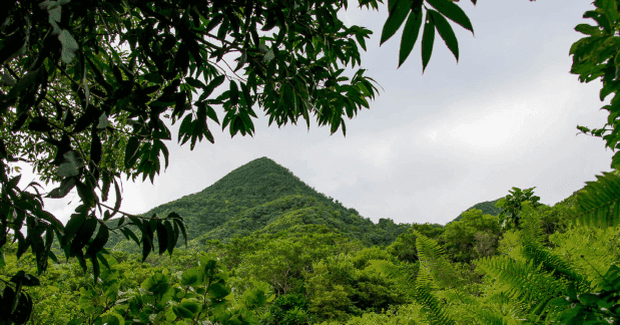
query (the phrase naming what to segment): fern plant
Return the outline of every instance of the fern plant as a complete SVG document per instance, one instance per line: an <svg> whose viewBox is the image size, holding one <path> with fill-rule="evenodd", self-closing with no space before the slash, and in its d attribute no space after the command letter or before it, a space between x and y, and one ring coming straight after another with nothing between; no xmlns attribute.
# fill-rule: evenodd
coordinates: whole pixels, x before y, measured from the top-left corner
<svg viewBox="0 0 620 325"><path fill-rule="evenodd" d="M545 235L540 225L540 221L535 213L529 205L525 205L523 211L524 216L523 228L521 233L523 250L522 248L521 253L525 259L540 267L547 272L553 273L557 277L559 277L581 289L586 289L589 285L583 276L577 272L573 266L559 256L551 252L548 248L543 245Z"/></svg>
<svg viewBox="0 0 620 325"><path fill-rule="evenodd" d="M597 181L591 182L587 182L587 185L577 194L575 208L575 222L580 225L600 227L614 227L620 225L620 177L615 173L611 173L603 172L603 175L597 175Z"/></svg>
<svg viewBox="0 0 620 325"><path fill-rule="evenodd" d="M451 318L444 307L445 304L433 293L435 284L428 268L421 268L416 279L414 290L414 297L417 303L420 304L425 312L424 316L429 324L436 325L455 325L456 323Z"/></svg>

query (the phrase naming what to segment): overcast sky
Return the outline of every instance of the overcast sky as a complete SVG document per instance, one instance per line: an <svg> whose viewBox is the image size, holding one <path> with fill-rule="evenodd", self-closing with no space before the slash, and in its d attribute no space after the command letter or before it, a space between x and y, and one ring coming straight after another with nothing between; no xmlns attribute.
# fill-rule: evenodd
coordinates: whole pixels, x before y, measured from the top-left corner
<svg viewBox="0 0 620 325"><path fill-rule="evenodd" d="M553 204L565 198L602 172L610 169L611 153L600 139L577 134L576 125L602 126L607 115L599 111L602 104L598 99L599 81L583 85L570 73L571 59L568 54L571 44L581 37L573 28L584 21L582 14L591 7L590 1L550 1L530 2L526 0L480 1L476 7L466 0L459 2L474 24L475 36L455 24L461 55L458 65L441 39L437 37L430 64L422 76L419 44L414 48L410 59L398 70L397 57L400 33L381 47L378 46L381 27L386 17L386 12L360 11L353 7L341 16L346 23L365 26L375 31L363 56L363 66L383 89L375 102L347 124L347 138L338 133L330 136L328 128L293 126L267 128L267 118L257 119L255 137L233 137L214 129L216 144L201 143L192 151L175 143L169 143L170 167L152 183L124 184L123 210L132 213L143 213L156 206L202 190L236 168L256 158L267 156L288 169L315 189L359 211L361 215L374 221L388 217L399 223L447 223L473 204L505 196L512 187L528 188L534 186L543 203ZM47 207L65 220L71 212L64 201L49 202Z"/></svg>

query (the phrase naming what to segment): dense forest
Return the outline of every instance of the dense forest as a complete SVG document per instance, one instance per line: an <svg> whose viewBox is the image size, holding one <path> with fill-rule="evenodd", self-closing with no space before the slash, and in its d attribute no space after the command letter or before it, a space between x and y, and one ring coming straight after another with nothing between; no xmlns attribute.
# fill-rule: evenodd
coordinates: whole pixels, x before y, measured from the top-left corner
<svg viewBox="0 0 620 325"><path fill-rule="evenodd" d="M205 190L159 206L146 214L165 214L172 210L182 214L188 229L188 245L181 244L171 255L149 256L142 264L140 251L134 242L120 234L113 234L107 248L109 268L104 267L95 283L90 269L84 271L76 261L54 263L39 279L41 284L28 289L34 303L31 324L99 324L152 323L199 324L204 321L226 324L484 324L537 323L581 313L584 319L617 319L615 279L620 274L616 264L620 256L620 240L617 228L595 229L569 226L574 195L553 206L540 204L532 189L522 190L514 188L491 209L487 201L470 208L445 226L434 224L396 224L387 218L374 223L309 187L285 168L264 156L238 168ZM9 243L5 265L0 272L6 278L18 270L36 273L34 255L26 254L18 260L12 254L18 247ZM518 211L510 210L509 202L518 203ZM592 289L613 294L589 294ZM496 211L496 215L486 213L480 208Z"/></svg>

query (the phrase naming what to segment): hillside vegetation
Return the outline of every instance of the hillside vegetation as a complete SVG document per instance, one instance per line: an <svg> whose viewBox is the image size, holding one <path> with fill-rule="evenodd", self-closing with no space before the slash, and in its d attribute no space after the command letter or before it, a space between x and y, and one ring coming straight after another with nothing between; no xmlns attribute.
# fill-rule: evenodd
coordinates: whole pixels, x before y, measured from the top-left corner
<svg viewBox="0 0 620 325"><path fill-rule="evenodd" d="M183 215L190 245L178 247L172 255L151 256L140 264L137 245L118 234L113 235L114 246L108 248L109 267L104 267L98 284L94 286L90 268L86 272L75 262L59 262L40 278L41 285L30 289L35 308L31 321L37 324L81 323L96 324L100 321L112 324L132 323L197 324L207 321L217 324L330 324L470 324L475 321L484 324L541 323L548 319L596 319L616 317L616 309L598 310L590 306L612 306L618 300L613 281L619 274L620 245L618 228L590 229L569 226L578 192L552 207L537 203L539 199L532 191L513 188L503 200L520 206L510 214L506 202L500 210L492 201L476 205L445 226L434 224L397 224L386 218L376 224L310 188L285 168L264 157L236 169L203 191L159 206L147 214L166 214L174 210ZM20 248L10 243L3 275L25 268L34 272L36 264L31 254L16 260L11 253ZM528 200L515 201L514 193L528 193ZM587 295L593 290L608 292L606 296ZM503 218L482 211L499 211ZM566 298L574 300L571 305L565 304ZM520 224L510 223L518 217Z"/></svg>

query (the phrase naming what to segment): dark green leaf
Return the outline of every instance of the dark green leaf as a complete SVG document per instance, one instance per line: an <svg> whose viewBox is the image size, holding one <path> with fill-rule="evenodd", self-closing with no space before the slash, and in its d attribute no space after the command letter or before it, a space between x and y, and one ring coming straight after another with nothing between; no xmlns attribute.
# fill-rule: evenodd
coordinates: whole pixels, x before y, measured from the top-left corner
<svg viewBox="0 0 620 325"><path fill-rule="evenodd" d="M423 73L427 66L432 54L433 47L435 34L435 28L434 23L432 19L427 12L426 20L423 33L422 44L422 49Z"/></svg>
<svg viewBox="0 0 620 325"><path fill-rule="evenodd" d="M100 224L99 226L99 230L96 236L93 240L89 245L89 247L85 255L87 257L91 256L96 256L97 253L104 247L108 240L109 236L109 231L107 227L107 226Z"/></svg>
<svg viewBox="0 0 620 325"><path fill-rule="evenodd" d="M465 28L473 33L473 27L469 19L463 10L457 5L453 2L449 0L425 0L444 16Z"/></svg>
<svg viewBox="0 0 620 325"><path fill-rule="evenodd" d="M96 205L97 201L97 196L93 188L86 184L81 182L82 181L76 181L76 186L77 192L82 202L85 207L93 207Z"/></svg>
<svg viewBox="0 0 620 325"><path fill-rule="evenodd" d="M160 256L167 250L168 246L168 236L166 227L165 227L161 221L160 220L157 224L157 234L159 245L159 254Z"/></svg>
<svg viewBox="0 0 620 325"><path fill-rule="evenodd" d="M175 315L182 318L191 318L193 317L193 313L190 311L182 307L178 306L173 306L172 309Z"/></svg>
<svg viewBox="0 0 620 325"><path fill-rule="evenodd" d="M187 83L193 87L198 88L202 88L206 87L201 81L190 77L186 77L185 80Z"/></svg>
<svg viewBox="0 0 620 325"><path fill-rule="evenodd" d="M91 124L98 120L101 115L101 112L92 106L89 106L86 111L83 115L79 117L75 124L74 128L73 133L79 133L83 131L88 128Z"/></svg>
<svg viewBox="0 0 620 325"><path fill-rule="evenodd" d="M97 219L91 216L91 217L86 218L80 227L72 242L71 247L71 253L82 255L81 251L84 246L89 242L91 237L95 231L97 226Z"/></svg>
<svg viewBox="0 0 620 325"><path fill-rule="evenodd" d="M15 311L12 316L13 320L16 325L26 324L30 317L32 313L33 307L33 303L31 298L28 293L22 291L19 295L19 298L16 310Z"/></svg>
<svg viewBox="0 0 620 325"><path fill-rule="evenodd" d="M186 270L181 274L181 284L185 286L192 286L198 283L200 274L198 270L194 268Z"/></svg>
<svg viewBox="0 0 620 325"><path fill-rule="evenodd" d="M230 84L230 91L229 96L230 100L230 104L233 106L238 104L239 96L239 92L238 87L235 81L231 79Z"/></svg>
<svg viewBox="0 0 620 325"><path fill-rule="evenodd" d="M25 272L20 270L10 279L10 281L16 284L20 284L24 286L39 286L40 282L38 278Z"/></svg>
<svg viewBox="0 0 620 325"><path fill-rule="evenodd" d="M138 153L139 143L138 139L135 137L130 137L127 144L125 152L125 167L128 168L132 168L136 161L138 157Z"/></svg>
<svg viewBox="0 0 620 325"><path fill-rule="evenodd" d="M123 81L123 77L121 72L118 66L113 64L112 65L112 71L114 76L118 83L122 83Z"/></svg>
<svg viewBox="0 0 620 325"><path fill-rule="evenodd" d="M91 149L90 158L95 164L99 164L100 160L101 162L102 146L101 141L99 137L98 132L94 129L93 129L91 137Z"/></svg>
<svg viewBox="0 0 620 325"><path fill-rule="evenodd" d="M575 27L575 30L581 33L588 35L592 35L596 34L600 32L600 30L598 27L587 24L580 24Z"/></svg>
<svg viewBox="0 0 620 325"><path fill-rule="evenodd" d="M131 239L139 246L140 245L140 241L136 235L131 231L131 229L124 227L126 228L121 228L120 230L125 236L128 240Z"/></svg>
<svg viewBox="0 0 620 325"><path fill-rule="evenodd" d="M153 236L152 232L147 231L143 230L142 233L142 258L143 256L142 262L144 262L152 250ZM149 228L149 226L148 225L143 228Z"/></svg>
<svg viewBox="0 0 620 325"><path fill-rule="evenodd" d="M199 305L197 303L190 301L184 301L179 304L179 307L182 307L188 310L194 314L197 313L199 309Z"/></svg>
<svg viewBox="0 0 620 325"><path fill-rule="evenodd" d="M15 235L18 239L18 246L16 254L16 257L19 259L27 250L30 246L31 244L30 237L28 237L24 239L22 234L20 232L19 234L15 234Z"/></svg>
<svg viewBox="0 0 620 325"><path fill-rule="evenodd" d="M403 64L409 55L415 44L417 40L419 33L422 21L422 11L412 11L408 18L404 28L403 33L401 40L399 56L399 67Z"/></svg>
<svg viewBox="0 0 620 325"><path fill-rule="evenodd" d="M184 239L185 243L186 247L187 245L187 235L185 227L182 221L175 218L174 223L180 229Z"/></svg>
<svg viewBox="0 0 620 325"><path fill-rule="evenodd" d="M73 214L70 219L67 223L64 230L64 235L62 238L62 246L67 245L74 237L84 222L86 218L86 214Z"/></svg>
<svg viewBox="0 0 620 325"><path fill-rule="evenodd" d="M214 282L216 283L213 283L209 286L207 291L215 297L213 298L220 299L224 298L230 294L230 292L223 283L218 282Z"/></svg>
<svg viewBox="0 0 620 325"><path fill-rule="evenodd" d="M396 31L400 28L410 10L411 6L411 0L395 0L394 8L390 10L388 18L385 23L383 27L380 42L382 44L394 35Z"/></svg>
<svg viewBox="0 0 620 325"><path fill-rule="evenodd" d="M453 30L450 25L448 21L439 13L433 10L427 10L431 15L436 27L439 34L455 57L458 63L459 55L458 42Z"/></svg>
<svg viewBox="0 0 620 325"><path fill-rule="evenodd" d="M166 248L169 254L172 255L172 253L177 241L177 237L174 232L171 223L167 220L165 221L164 222L164 227L166 228L167 240L167 246Z"/></svg>
<svg viewBox="0 0 620 325"><path fill-rule="evenodd" d="M201 98L208 98L214 90L216 88L221 85L224 81L225 80L225 76L224 75L221 75L214 77L204 89Z"/></svg>
<svg viewBox="0 0 620 325"><path fill-rule="evenodd" d="M96 256L97 255L94 255L90 257L93 268L92 270L94 278L94 282L97 283L100 273L100 269L99 262Z"/></svg>

